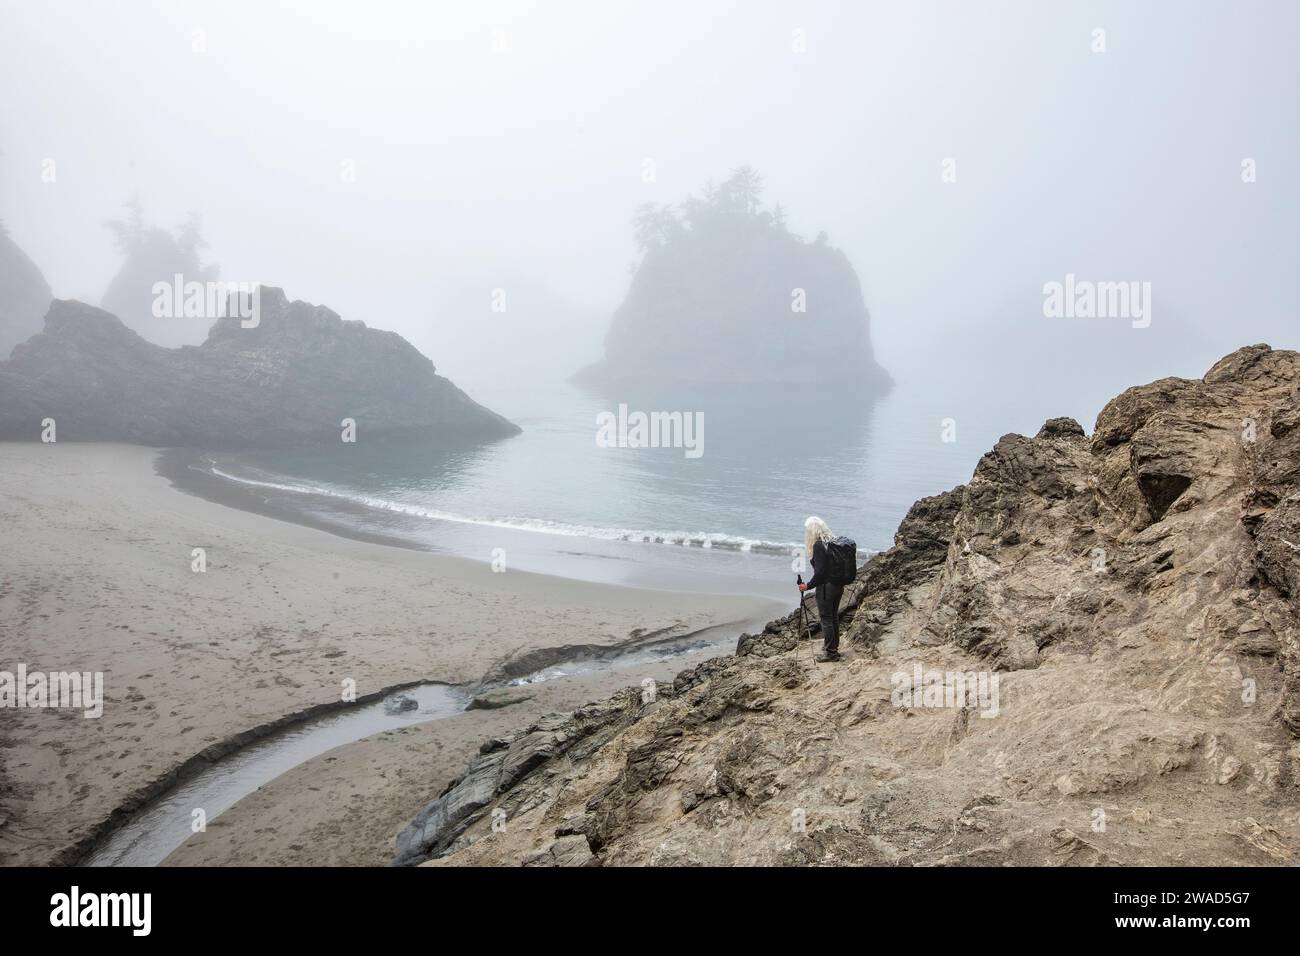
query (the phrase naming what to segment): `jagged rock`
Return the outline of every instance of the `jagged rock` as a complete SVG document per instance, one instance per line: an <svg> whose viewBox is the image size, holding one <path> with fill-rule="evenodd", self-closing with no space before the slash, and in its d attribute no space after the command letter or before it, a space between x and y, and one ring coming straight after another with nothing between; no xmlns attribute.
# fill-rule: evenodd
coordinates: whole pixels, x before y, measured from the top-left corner
<svg viewBox="0 0 1300 956"><path fill-rule="evenodd" d="M584 752L580 745L594 736L598 742L609 738L619 726L633 718L641 706L639 691L629 690L605 701L587 705L569 717L554 715L537 722L524 731L507 738L495 738L483 747L462 776L450 784L440 797L425 806L411 823L397 835L395 864L408 865L445 852L452 847L470 825L482 817L493 798L509 790L550 759L575 749L580 754Z"/></svg>
<svg viewBox="0 0 1300 956"><path fill-rule="evenodd" d="M40 270L0 226L0 363L8 358L13 348L41 330L43 318L52 300L52 292Z"/></svg>
<svg viewBox="0 0 1300 956"><path fill-rule="evenodd" d="M1300 495L1293 495L1266 512L1255 536L1256 559L1262 573L1269 582L1283 593L1292 596L1300 596Z"/></svg>
<svg viewBox="0 0 1300 956"><path fill-rule="evenodd" d="M382 705L386 714L393 715L418 710L418 701L410 695L403 693L398 693L385 698Z"/></svg>
<svg viewBox="0 0 1300 956"><path fill-rule="evenodd" d="M1068 828L1060 828L1051 834L1053 842L1052 849L1057 866L1115 866L1118 862L1108 854L1100 850L1093 844L1083 839Z"/></svg>
<svg viewBox="0 0 1300 956"><path fill-rule="evenodd" d="M1058 417L1049 420L1041 427L1035 438L1040 440L1053 438L1071 440L1078 438L1086 438L1086 434L1077 421L1069 417Z"/></svg>
<svg viewBox="0 0 1300 956"><path fill-rule="evenodd" d="M1091 440L1067 420L1051 420L1033 439L1007 435L980 461L969 484L915 504L899 527L894 547L866 562L843 602L846 662L813 669L794 613L740 639L735 656L714 658L680 673L653 706L641 706L635 688L489 747L433 809L440 822L430 831L424 814L398 840L410 860L441 853L446 864L520 863L584 857L582 842L601 865L1188 865L1293 862L1300 833L1300 619L1295 598L1300 578L1300 475L1295 468L1300 355L1256 346L1226 357L1202 380L1165 379L1126 391L1102 410ZM937 675L979 673L1000 680L997 701L932 701L909 694L917 668ZM492 810L509 812L510 827L485 839ZM508 756L520 747L518 774L501 773ZM455 814L444 804L469 802L475 812ZM1238 819L1224 816L1226 793Z"/></svg>
<svg viewBox="0 0 1300 956"><path fill-rule="evenodd" d="M234 317L217 320L202 346L168 349L148 343L107 312L74 301L57 299L51 306L42 332L16 348L10 361L0 364L0 440L39 440L44 418L56 419L58 440L135 442L140 444L209 447L291 446L317 441L339 442L343 418L355 421L358 442L385 437L491 439L518 433L518 427L478 404L435 371L433 364L395 333L369 329L360 321L345 321L327 308L287 300L279 289L262 290L260 324L247 329Z"/></svg>
<svg viewBox="0 0 1300 956"><path fill-rule="evenodd" d="M524 860L522 865L528 867L575 867L597 865L598 861L591 851L585 836L563 836L555 840L545 849Z"/></svg>
<svg viewBox="0 0 1300 956"><path fill-rule="evenodd" d="M1246 846L1262 855L1263 861L1272 864L1276 863L1291 864L1295 858L1295 852L1287 843L1280 832L1272 826L1262 825L1254 818L1248 817L1242 820L1234 820L1231 827L1231 833Z"/></svg>

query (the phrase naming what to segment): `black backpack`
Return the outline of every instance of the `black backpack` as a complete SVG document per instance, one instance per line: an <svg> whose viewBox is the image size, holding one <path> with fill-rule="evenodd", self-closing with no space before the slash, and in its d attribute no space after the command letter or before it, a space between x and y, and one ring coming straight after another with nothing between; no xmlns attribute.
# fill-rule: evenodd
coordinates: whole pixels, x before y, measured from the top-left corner
<svg viewBox="0 0 1300 956"><path fill-rule="evenodd" d="M830 540L826 545L828 560L828 574L830 582L841 586L851 584L855 579L857 571L856 550L856 542L847 537L839 536Z"/></svg>

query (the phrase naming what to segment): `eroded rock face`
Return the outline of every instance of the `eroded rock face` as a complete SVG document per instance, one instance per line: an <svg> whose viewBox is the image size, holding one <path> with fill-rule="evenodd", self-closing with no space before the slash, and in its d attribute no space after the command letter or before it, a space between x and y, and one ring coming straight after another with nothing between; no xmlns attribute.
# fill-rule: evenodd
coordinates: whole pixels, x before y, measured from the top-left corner
<svg viewBox="0 0 1300 956"><path fill-rule="evenodd" d="M367 328L363 322L344 320L327 308L298 301L290 303L279 289L263 289L259 325L245 329L237 318L218 319L203 345L169 349L150 344L106 312L72 300L56 300L50 307L43 331L17 347L8 363L0 363L0 440L39 440L44 418L56 419L58 440L126 441L152 445L215 447L287 446L316 441L338 442L343 418L354 419L359 440L384 436L435 436L489 439L518 433L518 427L475 402L435 371L433 364L396 333Z"/></svg>
<svg viewBox="0 0 1300 956"><path fill-rule="evenodd" d="M1300 844L1300 634L1300 355L1255 345L1225 358L1201 381L1167 379L1129 390L1106 406L1090 439L1071 419L1051 419L1032 439L1008 434L981 460L968 484L913 505L891 549L869 560L845 596L841 623L850 651L845 664L812 666L796 613L741 639L736 654L687 669L650 704L632 690L498 745L524 749L506 773L505 756L475 764L398 839L402 863L435 856L440 864L804 864L959 865L1267 864L1294 860ZM994 701L911 695L919 668L921 689L949 673L997 678ZM488 821L497 810L508 825L494 833Z"/></svg>
<svg viewBox="0 0 1300 956"><path fill-rule="evenodd" d="M458 843L467 828L483 819L494 802L500 800L500 819L508 820L512 812L531 807L540 797L531 789L516 791L524 798L522 803L511 799L510 794L522 780L558 756L570 754L576 760L588 755L638 715L639 691L628 691L578 710L572 715L552 715L508 737L494 738L484 743L464 774L450 784L438 798L427 805L397 837L397 864L406 864L444 853Z"/></svg>

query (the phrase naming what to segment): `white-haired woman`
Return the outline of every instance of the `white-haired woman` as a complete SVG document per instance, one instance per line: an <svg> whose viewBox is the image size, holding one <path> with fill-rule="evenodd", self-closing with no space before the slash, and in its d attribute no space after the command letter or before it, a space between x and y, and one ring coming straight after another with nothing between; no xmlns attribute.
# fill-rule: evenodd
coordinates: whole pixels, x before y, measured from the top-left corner
<svg viewBox="0 0 1300 956"><path fill-rule="evenodd" d="M823 638L823 650L816 660L824 662L840 660L838 628L838 612L843 593L843 586L832 582L830 578L828 545L834 535L823 520L816 516L809 516L805 522L805 551L814 572L808 582L799 584L800 591L814 589Z"/></svg>

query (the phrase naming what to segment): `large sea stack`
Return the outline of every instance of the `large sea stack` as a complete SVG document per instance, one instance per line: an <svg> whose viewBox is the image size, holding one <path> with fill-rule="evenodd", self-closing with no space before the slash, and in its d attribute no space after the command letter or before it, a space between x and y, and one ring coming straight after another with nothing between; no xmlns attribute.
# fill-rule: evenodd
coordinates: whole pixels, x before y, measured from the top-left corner
<svg viewBox="0 0 1300 956"><path fill-rule="evenodd" d="M824 233L809 242L790 231L779 203L771 211L760 208L761 179L744 166L720 186L707 188L702 199L689 199L678 208L643 205L634 222L642 256L625 299L614 314L605 339L605 359L579 372L576 381L601 383L654 380L714 383L825 383L875 393L889 388L890 377L874 358L867 312L857 274L845 255L830 245Z"/></svg>

